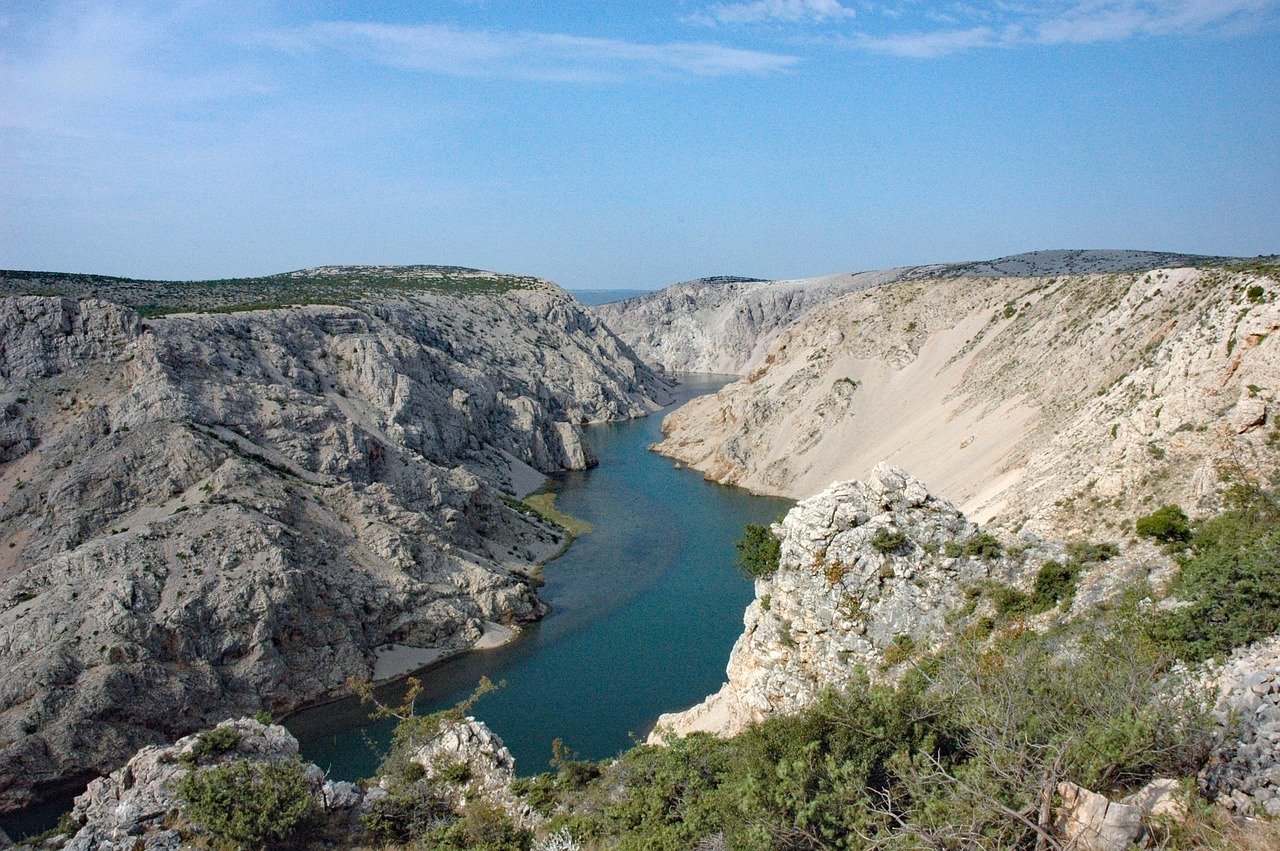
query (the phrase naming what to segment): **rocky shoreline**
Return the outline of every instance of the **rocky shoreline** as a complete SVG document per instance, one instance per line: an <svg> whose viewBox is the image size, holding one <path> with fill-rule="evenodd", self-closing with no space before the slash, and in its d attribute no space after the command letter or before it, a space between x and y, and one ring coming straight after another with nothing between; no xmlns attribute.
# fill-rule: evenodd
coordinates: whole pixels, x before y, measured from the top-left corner
<svg viewBox="0 0 1280 851"><path fill-rule="evenodd" d="M579 437L580 423L646 415L670 399L667 389L609 330L554 285L522 279L520 287L489 293L396 293L355 303L151 318L109 302L18 295L0 301L0 530L10 543L0 554L0 664L16 674L0 685L0 810L24 806L64 777L109 771L139 747L207 726L227 716L265 709L276 715L345 693L347 679L376 677L376 648L397 645L450 654L543 615L536 589L537 564L562 548L565 532L519 503L532 478L593 463Z"/></svg>

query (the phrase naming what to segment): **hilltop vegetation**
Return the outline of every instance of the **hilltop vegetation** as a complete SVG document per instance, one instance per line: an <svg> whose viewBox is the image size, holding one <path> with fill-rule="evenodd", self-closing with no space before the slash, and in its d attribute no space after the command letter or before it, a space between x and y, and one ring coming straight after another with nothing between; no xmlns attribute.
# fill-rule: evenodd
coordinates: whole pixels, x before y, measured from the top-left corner
<svg viewBox="0 0 1280 851"><path fill-rule="evenodd" d="M419 265L415 266L328 266L258 277L193 281L157 281L68 273L16 271L0 271L0 295L34 295L105 299L134 308L146 317L177 313L226 313L310 304L348 305L373 296L402 295L425 291L449 292L464 295L499 293L550 285L530 276L507 275L460 267Z"/></svg>

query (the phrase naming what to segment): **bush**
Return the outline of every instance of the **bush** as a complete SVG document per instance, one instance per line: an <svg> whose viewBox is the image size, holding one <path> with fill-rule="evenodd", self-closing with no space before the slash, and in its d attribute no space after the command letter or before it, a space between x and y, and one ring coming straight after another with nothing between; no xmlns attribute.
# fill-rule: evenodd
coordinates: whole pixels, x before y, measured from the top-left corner
<svg viewBox="0 0 1280 851"><path fill-rule="evenodd" d="M467 803L460 818L451 822L438 824L423 837L423 845L436 851L527 851L532 843L532 834L517 829L505 811L480 799L473 799Z"/></svg>
<svg viewBox="0 0 1280 851"><path fill-rule="evenodd" d="M1167 544L1182 543L1191 540L1192 532L1190 521L1178 505L1164 505L1151 514L1138 519L1135 524L1135 530L1138 535L1154 539Z"/></svg>
<svg viewBox="0 0 1280 851"><path fill-rule="evenodd" d="M277 763L263 763L237 759L219 766L192 770L178 781L177 790L188 818L220 841L237 845L257 847L269 841L281 841L289 838L313 811L315 803L301 764L296 760Z"/></svg>
<svg viewBox="0 0 1280 851"><path fill-rule="evenodd" d="M984 532L979 532L961 543L953 541L948 541L943 544L943 553L950 558L975 557L991 560L1001 556L1003 549L998 540L993 536Z"/></svg>
<svg viewBox="0 0 1280 851"><path fill-rule="evenodd" d="M1159 614L1149 622L1149 635L1180 657L1192 662L1226 654L1234 648L1280 632L1280 505L1275 496L1251 487L1238 487L1228 494L1228 508L1221 514L1202 522L1191 539L1190 552L1173 587L1172 594L1189 605Z"/></svg>
<svg viewBox="0 0 1280 851"><path fill-rule="evenodd" d="M903 532L886 528L880 528L870 542L874 549L883 554L888 554L896 552L901 549L908 538Z"/></svg>
<svg viewBox="0 0 1280 851"><path fill-rule="evenodd" d="M1043 565L1038 573L1030 601L1030 606L1032 613L1044 612L1064 601L1070 601L1075 595L1080 569L1079 563L1074 562L1064 565L1055 561L1048 561Z"/></svg>
<svg viewBox="0 0 1280 851"><path fill-rule="evenodd" d="M361 823L383 842L406 842L420 839L442 822L452 820L454 816L446 801L434 784L424 780L393 787L387 796L378 799L366 807L361 816Z"/></svg>
<svg viewBox="0 0 1280 851"><path fill-rule="evenodd" d="M456 761L450 761L435 766L437 778L442 782L461 785L467 783L471 778L471 768L466 762Z"/></svg>
<svg viewBox="0 0 1280 851"><path fill-rule="evenodd" d="M1085 541L1077 541L1067 546L1067 554L1070 561L1080 564L1086 564L1098 562L1105 562L1118 555L1120 551L1116 545L1109 543L1097 543Z"/></svg>
<svg viewBox="0 0 1280 851"><path fill-rule="evenodd" d="M232 751L238 746L241 740L241 734L234 727L216 727L200 732L197 736L197 740L190 751L182 756L183 760L194 766L209 757L216 756Z"/></svg>
<svg viewBox="0 0 1280 851"><path fill-rule="evenodd" d="M909 660L916 650L916 642L909 634L898 634L891 645L882 653L884 668L890 668Z"/></svg>
<svg viewBox="0 0 1280 851"><path fill-rule="evenodd" d="M748 524L744 529L743 537L735 544L738 552L738 563L743 572L751 579L766 579L778 570L780 559L780 542L772 533L769 527L756 524Z"/></svg>

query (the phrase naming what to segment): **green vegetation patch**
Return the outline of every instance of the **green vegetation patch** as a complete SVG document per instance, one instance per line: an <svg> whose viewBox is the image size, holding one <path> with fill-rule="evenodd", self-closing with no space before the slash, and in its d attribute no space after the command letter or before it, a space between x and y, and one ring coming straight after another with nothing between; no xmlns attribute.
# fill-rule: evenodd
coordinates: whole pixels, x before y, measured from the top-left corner
<svg viewBox="0 0 1280 851"><path fill-rule="evenodd" d="M529 495L523 499L522 503L538 516L563 528L571 537L576 538L594 531L594 526L590 523L560 511L556 505L557 494L553 492L544 492Z"/></svg>
<svg viewBox="0 0 1280 851"><path fill-rule="evenodd" d="M365 298L383 295L404 295L432 291L463 295L495 294L538 286L538 279L528 276L510 276L451 266L354 266L346 267L326 267L259 277L196 281L155 281L61 273L0 271L0 295L50 295L104 298L136 309L145 317L187 312L230 313L317 304L351 305Z"/></svg>
<svg viewBox="0 0 1280 851"><path fill-rule="evenodd" d="M1192 662L1224 655L1234 648L1280 632L1280 499L1252 485L1237 485L1227 493L1227 509L1217 516L1200 522L1189 535L1189 554L1181 558L1182 568L1172 590L1172 596L1186 603L1179 608L1160 613L1150 620L1149 635L1179 657ZM1165 513L1156 528L1170 541L1183 540L1185 515L1168 511L1169 505L1155 514Z"/></svg>
<svg viewBox="0 0 1280 851"><path fill-rule="evenodd" d="M738 554L738 566L751 579L762 579L770 577L777 571L780 561L780 542L773 534L768 526L756 524L748 524L744 529L743 537L735 544Z"/></svg>
<svg viewBox="0 0 1280 851"><path fill-rule="evenodd" d="M259 847L268 842L288 839L313 812L315 803L301 763L296 760L276 763L237 760L213 767L194 769L179 780L177 790L189 819L221 842L237 847Z"/></svg>

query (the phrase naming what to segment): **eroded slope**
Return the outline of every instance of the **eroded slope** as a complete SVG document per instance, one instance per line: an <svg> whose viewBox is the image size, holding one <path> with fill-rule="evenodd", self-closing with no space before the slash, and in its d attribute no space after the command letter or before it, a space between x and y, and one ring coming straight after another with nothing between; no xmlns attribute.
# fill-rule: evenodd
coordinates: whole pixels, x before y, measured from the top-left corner
<svg viewBox="0 0 1280 851"><path fill-rule="evenodd" d="M18 296L0 302L0 649L0 807L20 805L47 782L112 768L139 746L262 707L277 713L341 691L348 677L377 675L377 648L406 645L429 654L465 649L488 632L504 632L545 613L531 578L538 563L562 545L562 531L526 512L509 496L524 493L547 472L591 464L578 430L583 422L641 416L667 400L667 390L607 329L558 289L542 282L519 289L466 295L430 290L361 300L356 304L149 319L115 303Z"/></svg>

